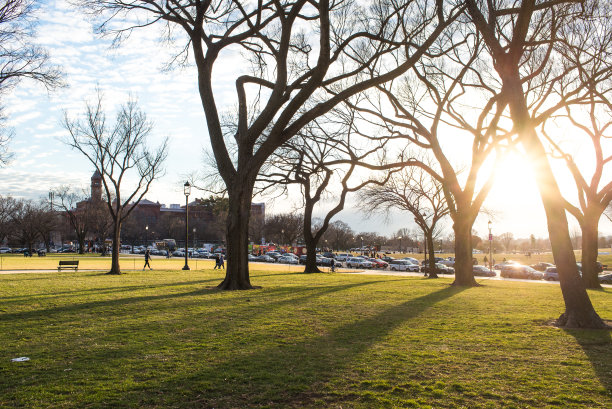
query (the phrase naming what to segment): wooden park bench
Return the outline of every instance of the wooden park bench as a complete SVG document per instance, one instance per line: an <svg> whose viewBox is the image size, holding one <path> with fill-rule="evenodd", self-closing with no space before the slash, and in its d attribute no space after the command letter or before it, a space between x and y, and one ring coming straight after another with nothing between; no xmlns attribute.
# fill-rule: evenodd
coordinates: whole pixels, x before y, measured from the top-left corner
<svg viewBox="0 0 612 409"><path fill-rule="evenodd" d="M59 272L63 269L69 269L67 268L74 269L76 272L78 269L79 260L60 260L59 263L58 267L57 267Z"/></svg>

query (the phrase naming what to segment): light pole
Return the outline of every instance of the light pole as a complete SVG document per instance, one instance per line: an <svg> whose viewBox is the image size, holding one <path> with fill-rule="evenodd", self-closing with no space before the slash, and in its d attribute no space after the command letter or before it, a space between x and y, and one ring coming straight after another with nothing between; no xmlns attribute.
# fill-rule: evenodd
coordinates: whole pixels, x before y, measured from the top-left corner
<svg viewBox="0 0 612 409"><path fill-rule="evenodd" d="M402 236L397 237L399 238L399 252L401 255L402 251Z"/></svg>
<svg viewBox="0 0 612 409"><path fill-rule="evenodd" d="M193 248L195 252L196 246L196 227L194 227L193 230Z"/></svg>
<svg viewBox="0 0 612 409"><path fill-rule="evenodd" d="M489 231L489 264L490 270L492 273L492 237L493 239L492 232L492 223L489 219L488 225Z"/></svg>
<svg viewBox="0 0 612 409"><path fill-rule="evenodd" d="M364 255L363 239L364 238L360 236L361 246L361 254Z"/></svg>
<svg viewBox="0 0 612 409"><path fill-rule="evenodd" d="M146 249L147 247L148 249L148 231L149 227L147 224L145 227L145 251Z"/></svg>
<svg viewBox="0 0 612 409"><path fill-rule="evenodd" d="M183 270L190 270L190 268L188 264L188 198L190 194L191 188L191 186L188 181L184 184L184 193L186 198L185 215L185 264L183 268Z"/></svg>

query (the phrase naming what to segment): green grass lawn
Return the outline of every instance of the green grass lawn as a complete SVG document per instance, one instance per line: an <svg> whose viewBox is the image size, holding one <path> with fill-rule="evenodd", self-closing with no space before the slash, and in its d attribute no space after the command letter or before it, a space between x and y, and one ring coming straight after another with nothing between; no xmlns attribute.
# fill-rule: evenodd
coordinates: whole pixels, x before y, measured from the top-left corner
<svg viewBox="0 0 612 409"><path fill-rule="evenodd" d="M483 287L467 289L449 288L450 279L428 280L418 277L375 276L344 274L303 274L281 270L251 271L252 283L263 287L253 291L220 292L213 289L225 273L209 270L134 271L117 277L95 272L0 275L0 407L123 408L235 408L254 407L295 408L462 407L471 408L546 407L573 408L612 407L612 343L610 331L561 330L546 324L564 310L559 285L483 280ZM601 317L612 320L612 289L589 292ZM10 362L13 357L29 356L29 362Z"/></svg>

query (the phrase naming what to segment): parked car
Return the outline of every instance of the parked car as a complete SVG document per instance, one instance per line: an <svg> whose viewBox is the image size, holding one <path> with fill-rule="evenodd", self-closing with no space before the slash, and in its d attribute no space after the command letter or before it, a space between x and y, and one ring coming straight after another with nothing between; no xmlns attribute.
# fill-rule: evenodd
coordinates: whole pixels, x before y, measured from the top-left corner
<svg viewBox="0 0 612 409"><path fill-rule="evenodd" d="M500 263L498 263L494 265L494 269L499 270L500 270L505 266L512 265L516 265L520 266L522 265L518 262L510 260L508 260Z"/></svg>
<svg viewBox="0 0 612 409"><path fill-rule="evenodd" d="M0 247L0 254L10 253L11 252L11 248L5 247Z"/></svg>
<svg viewBox="0 0 612 409"><path fill-rule="evenodd" d="M546 271L546 269L551 267L555 267L554 264L544 262L540 262L535 264L530 265L530 267L538 271Z"/></svg>
<svg viewBox="0 0 612 409"><path fill-rule="evenodd" d="M346 260L346 266L349 268L372 268L372 263L369 261L363 258L359 257L351 257Z"/></svg>
<svg viewBox="0 0 612 409"><path fill-rule="evenodd" d="M338 253L336 256L336 260L339 261L344 262L349 258L353 257L353 255L349 253Z"/></svg>
<svg viewBox="0 0 612 409"><path fill-rule="evenodd" d="M488 268L484 266L480 265L474 265L473 268L473 274L474 276L485 277L495 277L496 273Z"/></svg>
<svg viewBox="0 0 612 409"><path fill-rule="evenodd" d="M380 259L372 258L367 258L372 264L374 268L378 268L385 269L388 267L388 263Z"/></svg>
<svg viewBox="0 0 612 409"><path fill-rule="evenodd" d="M512 264L510 265L505 265L501 270L500 276L506 278L525 279L538 280L543 279L544 275L542 272L537 271L531 267L517 264Z"/></svg>
<svg viewBox="0 0 612 409"><path fill-rule="evenodd" d="M401 259L403 260L407 260L412 263L418 265L420 263L419 260L416 259L411 257L405 257Z"/></svg>
<svg viewBox="0 0 612 409"><path fill-rule="evenodd" d="M545 270L543 275L543 279L547 281L559 281L559 279L556 267L550 267Z"/></svg>
<svg viewBox="0 0 612 409"><path fill-rule="evenodd" d="M303 264L305 265L306 263L307 255L301 255L298 260L299 264Z"/></svg>
<svg viewBox="0 0 612 409"><path fill-rule="evenodd" d="M455 258L453 257L449 257L446 259L444 259L438 262L441 264L443 264L447 266L453 267L455 263Z"/></svg>
<svg viewBox="0 0 612 409"><path fill-rule="evenodd" d="M599 275L599 280L601 284L612 284L612 274L608 274L600 276Z"/></svg>
<svg viewBox="0 0 612 409"><path fill-rule="evenodd" d="M395 258L388 256L383 256L385 257L381 257L381 261L382 260L386 262L389 263L394 260L395 260Z"/></svg>
<svg viewBox="0 0 612 409"><path fill-rule="evenodd" d="M336 256L334 253L330 252L325 252L321 255L324 257L329 258L334 258L335 260Z"/></svg>
<svg viewBox="0 0 612 409"><path fill-rule="evenodd" d="M274 251L269 251L271 252L267 252L266 255L272 258L276 261L282 255L278 252Z"/></svg>
<svg viewBox="0 0 612 409"><path fill-rule="evenodd" d="M275 262L275 259L266 254L265 254L257 257L257 261L262 262L266 262L271 263Z"/></svg>
<svg viewBox="0 0 612 409"><path fill-rule="evenodd" d="M288 256L290 255L286 255L279 257L276 261L277 263L290 264L298 264L298 260L296 257Z"/></svg>
<svg viewBox="0 0 612 409"><path fill-rule="evenodd" d="M252 254L248 254L248 259L249 263L251 261L258 261L257 258L257 256L255 256Z"/></svg>
<svg viewBox="0 0 612 409"><path fill-rule="evenodd" d="M455 272L454 268L446 266L446 265L439 263L435 263L435 270L436 274L454 274ZM424 261L425 264L421 267L421 272L428 274L430 269L429 265L427 264L425 260Z"/></svg>
<svg viewBox="0 0 612 409"><path fill-rule="evenodd" d="M335 261L335 259L327 257L318 257L317 262L318 265L325 266L331 266L331 263L333 259L335 263L335 266L339 266L342 263Z"/></svg>
<svg viewBox="0 0 612 409"><path fill-rule="evenodd" d="M408 260L391 260L389 263L389 269L392 271L400 271L419 272L419 267L418 265L413 263Z"/></svg>

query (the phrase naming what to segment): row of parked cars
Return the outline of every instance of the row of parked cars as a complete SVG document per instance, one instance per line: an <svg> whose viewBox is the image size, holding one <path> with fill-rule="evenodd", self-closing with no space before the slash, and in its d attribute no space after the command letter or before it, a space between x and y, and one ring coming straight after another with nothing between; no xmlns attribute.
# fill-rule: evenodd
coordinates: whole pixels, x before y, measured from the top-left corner
<svg viewBox="0 0 612 409"><path fill-rule="evenodd" d="M559 281L559 278L556 266L550 263L542 262L528 266L512 261L507 261L495 265L494 268L499 269L501 277L508 278L555 281ZM598 277L601 283L612 284L612 273ZM608 267L598 262L598 272L602 272ZM581 263L576 264L580 273L582 269Z"/></svg>

